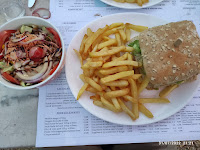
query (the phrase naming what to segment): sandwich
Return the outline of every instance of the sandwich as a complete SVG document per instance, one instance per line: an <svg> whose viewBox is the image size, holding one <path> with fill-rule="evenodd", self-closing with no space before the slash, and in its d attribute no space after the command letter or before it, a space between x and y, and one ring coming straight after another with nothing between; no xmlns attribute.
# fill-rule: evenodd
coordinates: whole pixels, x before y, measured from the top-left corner
<svg viewBox="0 0 200 150"><path fill-rule="evenodd" d="M200 39L197 32L195 25L190 21L183 21L179 22L175 22L151 28L142 32L128 44L135 49L132 53L136 61L140 62L143 66L138 71L149 78L149 82L148 89L156 89L162 86L167 86L175 84L180 84L186 82L195 80L199 73L200 67Z"/></svg>

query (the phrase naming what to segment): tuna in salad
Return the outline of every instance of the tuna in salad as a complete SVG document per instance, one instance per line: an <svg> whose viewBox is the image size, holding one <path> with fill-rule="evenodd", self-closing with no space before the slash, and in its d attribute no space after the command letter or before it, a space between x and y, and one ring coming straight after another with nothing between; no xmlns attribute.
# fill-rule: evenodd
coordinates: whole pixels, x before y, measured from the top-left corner
<svg viewBox="0 0 200 150"><path fill-rule="evenodd" d="M40 27L36 25L23 25L17 30L5 30L0 32L0 38L1 36L0 45L0 71L3 78L11 83L23 86L29 86L41 82L47 78L54 73L58 66L62 55L62 49L61 42L60 38L58 34L53 28L47 27Z"/></svg>

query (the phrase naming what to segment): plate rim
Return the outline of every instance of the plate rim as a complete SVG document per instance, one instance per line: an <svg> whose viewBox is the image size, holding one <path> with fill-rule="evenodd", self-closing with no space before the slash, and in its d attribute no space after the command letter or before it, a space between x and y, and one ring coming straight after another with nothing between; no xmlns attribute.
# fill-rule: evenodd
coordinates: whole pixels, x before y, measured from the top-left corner
<svg viewBox="0 0 200 150"><path fill-rule="evenodd" d="M155 118L151 121L147 123L141 123L130 124L126 124L122 122L121 123L109 120L110 119L106 119L93 113L83 105L82 105L80 101L78 101L81 106L87 111L91 114L105 121L116 124L121 125L131 125L135 126L142 125L146 125L158 122L168 118L173 115L180 111L180 110L190 102L193 97L195 93L198 89L198 87L200 84L199 82L196 88L195 86L195 89L191 94L189 98L183 103L177 107L179 109L174 109L174 112L173 110L165 117L159 118ZM65 70L66 74L66 79L68 83L69 83L69 77L70 71L68 71L67 67L69 63L68 62L67 63L69 54L68 54L70 50L69 49L71 46L72 41L74 41L81 31L85 30L87 27L96 22L102 19L108 18L113 16L122 15L139 15L150 16L154 18L156 18L163 21L167 23L169 23L169 21L164 20L160 18L149 14L141 13L130 12L126 12L124 13L119 13L108 15L105 16L94 20L90 22L83 27L78 31L77 32L74 36L70 42L70 43L67 49L66 57ZM72 91L72 86L71 84L68 84L69 87L74 97L76 97L75 91ZM200 76L199 74L197 80L200 80ZM134 123L134 121L132 122ZM76 101L76 98L75 99Z"/></svg>
<svg viewBox="0 0 200 150"><path fill-rule="evenodd" d="M160 0L154 4L150 5L147 4L147 5L136 7L137 6L138 5L134 3L134 4L129 4L134 6L135 5L137 5L134 7L127 7L123 5L119 5L117 2L113 2L112 4L112 2L108 2L108 0L99 0L102 2L108 5L120 8L127 9L138 9L147 8L155 5L165 0Z"/></svg>

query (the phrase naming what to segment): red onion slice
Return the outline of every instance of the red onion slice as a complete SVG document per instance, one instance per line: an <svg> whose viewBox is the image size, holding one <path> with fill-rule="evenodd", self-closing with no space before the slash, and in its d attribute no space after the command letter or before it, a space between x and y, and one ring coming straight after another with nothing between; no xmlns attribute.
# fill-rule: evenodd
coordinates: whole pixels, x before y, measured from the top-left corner
<svg viewBox="0 0 200 150"><path fill-rule="evenodd" d="M18 51L16 51L16 55L18 58L22 58L26 57L26 53L25 53L20 50Z"/></svg>
<svg viewBox="0 0 200 150"><path fill-rule="evenodd" d="M43 42L47 42L45 43L50 44L56 47L56 48L60 48L59 47L57 44L50 41L43 40L45 41Z"/></svg>
<svg viewBox="0 0 200 150"><path fill-rule="evenodd" d="M41 17L38 13L32 13L32 16Z"/></svg>
<svg viewBox="0 0 200 150"><path fill-rule="evenodd" d="M32 16L35 16L40 17L44 19L49 19L51 16L51 11L50 13L49 9L43 8L39 8L35 10L34 10L32 14ZM48 12L48 16L47 17L43 16L40 16L39 12L40 10L44 10Z"/></svg>
<svg viewBox="0 0 200 150"><path fill-rule="evenodd" d="M23 66L30 62L30 59L28 59L26 60L22 63Z"/></svg>
<svg viewBox="0 0 200 150"><path fill-rule="evenodd" d="M26 82L28 81L32 81L38 78L39 78L45 74L48 68L48 59L46 56L44 59L44 65L41 71L37 74L33 76L24 76L21 72L17 72L16 75L22 80Z"/></svg>
<svg viewBox="0 0 200 150"><path fill-rule="evenodd" d="M44 74L40 77L34 80L29 80L24 82L31 83L35 83L47 78L50 72L53 65L52 59L49 55L49 63L48 68L45 74Z"/></svg>
<svg viewBox="0 0 200 150"><path fill-rule="evenodd" d="M13 65L16 70L20 70L21 65L22 66L21 62L17 62Z"/></svg>
<svg viewBox="0 0 200 150"><path fill-rule="evenodd" d="M24 37L17 39L12 39L12 42L16 43L21 41L27 37L28 36L24 36Z"/></svg>
<svg viewBox="0 0 200 150"><path fill-rule="evenodd" d="M5 49L4 47L4 55L6 55L7 51L7 45L9 41L7 41L4 45ZM2 53L3 53L3 52L2 51Z"/></svg>
<svg viewBox="0 0 200 150"><path fill-rule="evenodd" d="M26 42L20 41L20 44L24 45L27 44L31 43L31 42L44 40L46 38L42 35L39 35L37 38L30 40Z"/></svg>

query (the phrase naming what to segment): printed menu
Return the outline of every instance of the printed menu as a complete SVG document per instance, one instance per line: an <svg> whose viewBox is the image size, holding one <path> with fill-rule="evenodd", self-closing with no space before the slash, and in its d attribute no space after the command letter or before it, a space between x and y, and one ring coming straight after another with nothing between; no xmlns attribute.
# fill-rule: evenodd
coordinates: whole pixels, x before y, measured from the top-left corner
<svg viewBox="0 0 200 150"><path fill-rule="evenodd" d="M77 101L72 94L65 77L65 71L63 70L59 77L47 85L39 89L38 115L37 122L37 129L36 146L39 147L65 146L86 145L132 143L157 142L161 141L200 140L200 87L191 101L180 111L172 116L159 122L146 125L135 126L121 125L113 124L95 117L84 109ZM127 12L146 13L168 20L169 22L181 20L191 20L196 24L198 32L200 29L199 25L200 19L199 15L200 13L200 2L187 0L166 0L154 6L147 8L136 10L130 10L122 9L110 6L103 3L99 0L50 0L50 8L52 15L51 19L49 21L58 27L63 36L66 48L75 34L79 30L85 25L94 20L100 17L111 14Z"/></svg>

